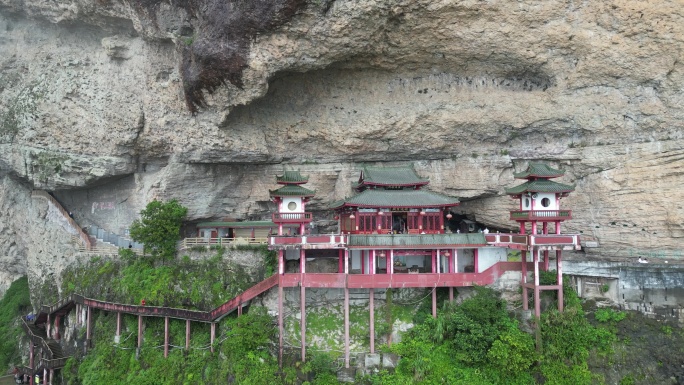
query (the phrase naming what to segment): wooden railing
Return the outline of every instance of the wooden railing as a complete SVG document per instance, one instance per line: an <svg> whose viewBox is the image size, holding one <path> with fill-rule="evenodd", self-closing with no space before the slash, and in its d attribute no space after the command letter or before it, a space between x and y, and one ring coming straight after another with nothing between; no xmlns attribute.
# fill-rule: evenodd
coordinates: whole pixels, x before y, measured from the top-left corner
<svg viewBox="0 0 684 385"><path fill-rule="evenodd" d="M572 219L571 210L525 210L521 211L510 211L510 220L524 220L528 221L537 220L567 220Z"/></svg>
<svg viewBox="0 0 684 385"><path fill-rule="evenodd" d="M32 190L32 197L39 197L47 199L54 207L58 209L65 219L73 229L77 232L78 236L82 242L84 247L89 250L93 246L91 241L87 234L83 230L69 215L69 214L54 197L49 194L45 191L41 190Z"/></svg>
<svg viewBox="0 0 684 385"><path fill-rule="evenodd" d="M239 237L237 238L186 238L179 242L178 247L179 250L186 250L194 247L219 246L252 245L266 244L268 240L267 238L247 238Z"/></svg>

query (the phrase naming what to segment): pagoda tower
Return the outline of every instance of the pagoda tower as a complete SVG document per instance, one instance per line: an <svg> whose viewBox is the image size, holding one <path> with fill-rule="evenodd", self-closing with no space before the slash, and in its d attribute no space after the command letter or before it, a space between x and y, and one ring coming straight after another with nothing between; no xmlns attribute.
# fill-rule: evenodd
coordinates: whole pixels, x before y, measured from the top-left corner
<svg viewBox="0 0 684 385"><path fill-rule="evenodd" d="M519 210L510 211L510 219L519 222L519 234L527 236L527 249L521 251L522 273L523 309L528 311L528 289L534 290L535 317L540 318L540 290L557 290L558 296L558 310L563 311L563 289L561 263L561 254L564 247L560 245L565 237L561 237L561 223L571 218L571 210L560 210L560 200L574 190L575 186L560 183L550 180L564 175L564 171L552 168L544 163L530 163L525 171L513 174L516 179L527 179L525 183L506 190L507 194L511 195L513 199L519 200ZM548 271L549 265L549 251L556 251L556 266L557 276L555 285L539 285L539 262L543 255L543 270ZM533 282L527 283L527 252L532 253L532 259L534 270ZM549 233L553 225L553 233Z"/></svg>
<svg viewBox="0 0 684 385"><path fill-rule="evenodd" d="M272 221L278 225L278 235L283 235L283 223L294 223L299 224L299 234L303 235L305 231L305 226L312 222L312 214L305 211L306 205L311 198L315 195L314 191L305 188L300 185L308 183L308 176L302 176L299 171L285 171L282 176L276 176L277 182L281 187L275 190L269 190L271 199L276 205L276 211L272 216Z"/></svg>

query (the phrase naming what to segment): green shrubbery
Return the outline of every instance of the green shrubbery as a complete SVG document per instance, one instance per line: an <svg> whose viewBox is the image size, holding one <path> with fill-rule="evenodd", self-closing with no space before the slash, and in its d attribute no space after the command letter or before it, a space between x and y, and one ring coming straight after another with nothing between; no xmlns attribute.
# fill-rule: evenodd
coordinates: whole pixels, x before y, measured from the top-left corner
<svg viewBox="0 0 684 385"><path fill-rule="evenodd" d="M17 349L18 341L23 332L19 324L18 317L29 312L31 308L29 293L28 280L25 276L13 282L5 293L0 302L0 367L5 368L9 365L18 363L19 355Z"/></svg>

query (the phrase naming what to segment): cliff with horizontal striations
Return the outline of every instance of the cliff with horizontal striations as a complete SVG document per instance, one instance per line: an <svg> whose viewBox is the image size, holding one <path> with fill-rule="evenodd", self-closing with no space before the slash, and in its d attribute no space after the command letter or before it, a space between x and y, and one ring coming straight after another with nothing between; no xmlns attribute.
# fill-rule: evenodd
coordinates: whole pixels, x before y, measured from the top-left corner
<svg viewBox="0 0 684 385"><path fill-rule="evenodd" d="M361 163L414 164L419 175L431 178L431 189L462 198L461 212L493 228L514 228L507 212L515 206L502 190L515 184L511 175L532 160L544 160L567 171L561 182L578 184L575 192L561 203L574 212L564 231L583 233L583 239L599 246L584 251L602 257L629 257L657 250L666 258L683 258L684 109L684 11L678 1L635 2L623 0L585 2L382 0L177 1L133 0L0 0L0 165L3 193L0 231L0 257L36 276L41 261L53 259L48 247L35 244L42 227L28 196L31 188L52 190L82 225L95 224L121 234L150 199L176 199L189 208L190 220L230 218L259 219L269 215L268 190L283 168L296 168L311 176L309 186L318 191L312 207L323 220L327 203L348 195Z"/></svg>

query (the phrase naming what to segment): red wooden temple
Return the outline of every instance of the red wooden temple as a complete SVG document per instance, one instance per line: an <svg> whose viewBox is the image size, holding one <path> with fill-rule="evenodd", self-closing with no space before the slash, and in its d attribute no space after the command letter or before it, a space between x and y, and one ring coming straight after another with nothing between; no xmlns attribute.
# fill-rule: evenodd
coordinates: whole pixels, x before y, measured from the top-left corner
<svg viewBox="0 0 684 385"><path fill-rule="evenodd" d="M506 190L512 197L520 200L520 210L511 211L511 219L519 222L519 234L488 234L486 230L475 233L451 233L445 223L452 218L450 209L460 204L457 199L432 192L427 189L430 181L419 177L411 167L364 167L358 181L352 188L357 194L329 205L338 223L339 232L335 234L306 234L313 216L305 210L306 204L316 193L303 187L309 179L296 171L288 171L276 181L284 186L270 193L278 211L272 215L274 224L299 223L299 235L283 235L282 229L269 239L269 248L278 251L280 355L283 347L283 287L300 287L301 337L301 358L306 359L306 305L305 294L307 288L344 288L344 312L345 364L349 366L349 289L369 289L370 352L374 353L374 288L428 288L447 287L452 301L454 287L491 284L506 271L522 271L523 303L527 310L527 290L532 289L535 295L535 316L540 316L540 290L558 290L560 310L562 307L561 250L579 249L579 235L561 235L559 223L570 218L570 210L560 210L559 200L575 188L548 180L564 174L543 164L531 163L526 171L515 174L516 178L528 179L526 183ZM539 269L548 270L550 250L556 252L557 280L555 285L539 285ZM337 273L316 271L315 260L332 257L338 260ZM507 261L508 249L521 250L521 262ZM436 315L436 291L432 290L432 312ZM298 261L298 270L286 269L289 261ZM529 283L528 271L535 272ZM307 260L313 268L307 268ZM539 266L542 257L544 266Z"/></svg>

